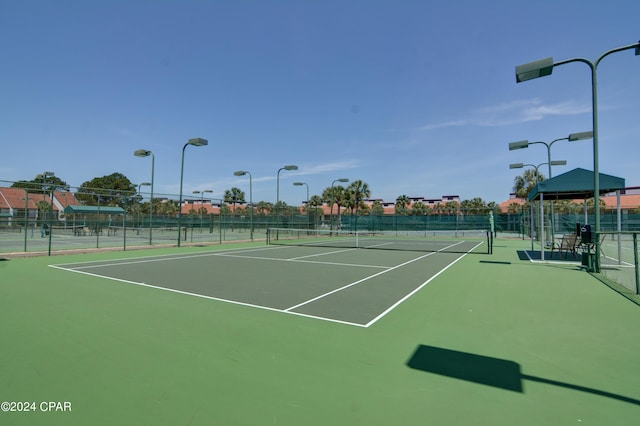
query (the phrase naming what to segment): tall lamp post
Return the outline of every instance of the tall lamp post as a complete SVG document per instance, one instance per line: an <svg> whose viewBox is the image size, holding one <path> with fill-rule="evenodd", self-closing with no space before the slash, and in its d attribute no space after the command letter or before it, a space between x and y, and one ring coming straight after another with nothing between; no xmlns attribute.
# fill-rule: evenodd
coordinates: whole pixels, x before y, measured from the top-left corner
<svg viewBox="0 0 640 426"><path fill-rule="evenodd" d="M178 222L178 247L182 246L181 245L181 237L182 229L181 225L182 221L182 199L183 183L184 161L184 154L185 150L188 145L197 146L204 146L208 145L208 140L200 138L191 138L182 148L181 168L180 181L179 207Z"/></svg>
<svg viewBox="0 0 640 426"><path fill-rule="evenodd" d="M277 173L277 195L276 204L280 203L279 202L279 176L281 171L284 170L291 171L298 170L298 166L296 165L285 165L285 166L279 169Z"/></svg>
<svg viewBox="0 0 640 426"><path fill-rule="evenodd" d="M202 194L201 202L201 206L200 210L202 213L202 209L204 208L204 194L207 193L212 193L215 191L208 189L204 189L206 190L202 190L201 194ZM202 219L202 215L201 213L201 217ZM206 208L205 211L207 211ZM211 221L210 222L211 224ZM202 225L201 226L202 228Z"/></svg>
<svg viewBox="0 0 640 426"><path fill-rule="evenodd" d="M588 65L591 70L592 84L592 114L593 130L594 196L594 205L595 231L596 237L594 242L595 248L595 272L600 272L600 244L599 240L600 222L599 199L600 194L599 175L598 144L598 120L597 97L597 68L600 63L606 56L617 52L631 49L635 49L635 56L640 55L640 42L609 50L601 55L595 62L585 58L574 58L556 62L550 57L515 67L516 81L518 83L545 76L551 75L554 67L574 62L582 62Z"/></svg>
<svg viewBox="0 0 640 426"><path fill-rule="evenodd" d="M306 191L307 195L306 200L307 207L308 209L309 197L309 186L307 183L303 182L294 182L293 185L296 186L301 186L305 185L306 187ZM308 210L307 213L308 215Z"/></svg>
<svg viewBox="0 0 640 426"><path fill-rule="evenodd" d="M253 240L253 233L254 229L253 222L253 210L254 208L252 198L252 176L250 172L243 170L239 170L241 171L235 171L234 174L236 176L240 176L249 175L250 187L249 195L250 197L250 202L249 200L250 208L250 238L252 242Z"/></svg>
<svg viewBox="0 0 640 426"><path fill-rule="evenodd" d="M549 178L553 177L552 176L552 172L551 147L554 143L564 140L573 141L577 141L581 140L590 139L593 137L593 132L589 131L585 132L575 133L569 135L568 137L560 138L556 139L549 143L543 141L539 141L531 142L527 140L520 141L509 143L509 150L514 150L527 148L531 145L536 144L542 144L546 146L547 150Z"/></svg>
<svg viewBox="0 0 640 426"><path fill-rule="evenodd" d="M349 178L338 178L340 179L333 180L331 186L331 193L332 197L334 195L334 191L333 189L336 182L346 183L349 182ZM330 230L333 230L333 212L332 214L333 208L333 202L331 203L330 212Z"/></svg>
<svg viewBox="0 0 640 426"><path fill-rule="evenodd" d="M303 182L294 182L293 185L296 186L301 186L305 185L306 187L307 194L306 201L306 207L305 207L307 215L307 225L310 229L311 223L310 219L311 217L308 210L309 206L309 186L307 183Z"/></svg>
<svg viewBox="0 0 640 426"><path fill-rule="evenodd" d="M593 138L593 131L586 131L588 132L573 133L563 138L559 138L554 140L549 143L542 141L531 142L527 140L509 143L509 150L515 150L528 148L530 145L537 144L541 144L545 145L547 150L549 179L552 178L551 146L558 141L567 140L571 142ZM554 241L554 231L555 233L554 225L553 202L551 202L551 241Z"/></svg>
<svg viewBox="0 0 640 426"><path fill-rule="evenodd" d="M538 183L538 179L539 175L538 170L542 165L549 164L549 167L559 165L565 165L567 164L566 160L555 160L548 163L541 163L537 165L531 164L517 163L513 163L509 165L509 169L518 169L522 168L526 166L533 167L535 170L536 185ZM543 232L544 228L543 217L543 206L541 202L540 212L541 216L540 227L539 233L541 242L541 260L544 260L544 237ZM532 252L534 249L533 221L534 214L533 213L533 206L530 202L531 218L531 236Z"/></svg>
<svg viewBox="0 0 640 426"><path fill-rule="evenodd" d="M142 200L142 187L145 186L149 186L153 188L153 184L150 182L142 182L137 186L137 190L138 194ZM139 224L137 232L138 236L142 230L143 227L143 223L141 211L138 215ZM150 217L149 228L150 236L149 245L151 245L152 244L151 239L151 215L150 213ZM152 189L151 189L152 192L154 190Z"/></svg>
<svg viewBox="0 0 640 426"><path fill-rule="evenodd" d="M154 182L154 167L155 157L152 151L143 149L138 150L134 151L134 155L138 157L144 157L151 156L152 160L150 191L150 201L149 224L149 245L152 245L153 213L153 204Z"/></svg>

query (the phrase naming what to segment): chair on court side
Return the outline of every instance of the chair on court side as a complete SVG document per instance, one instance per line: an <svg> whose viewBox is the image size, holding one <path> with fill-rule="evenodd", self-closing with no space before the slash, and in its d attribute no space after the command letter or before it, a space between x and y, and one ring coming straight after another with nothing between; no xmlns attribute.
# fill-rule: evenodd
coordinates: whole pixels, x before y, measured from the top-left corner
<svg viewBox="0 0 640 426"><path fill-rule="evenodd" d="M553 252L557 250L560 256L565 258L570 251L577 259L577 253L576 248L578 244L577 234L572 233L563 235L561 240L559 242L552 245L552 250L551 255L553 258ZM564 251L564 257L562 255Z"/></svg>

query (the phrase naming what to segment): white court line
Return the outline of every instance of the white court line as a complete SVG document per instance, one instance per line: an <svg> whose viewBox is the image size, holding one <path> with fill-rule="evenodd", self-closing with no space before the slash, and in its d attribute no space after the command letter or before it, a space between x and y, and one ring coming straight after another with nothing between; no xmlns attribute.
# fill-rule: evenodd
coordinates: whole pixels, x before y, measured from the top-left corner
<svg viewBox="0 0 640 426"><path fill-rule="evenodd" d="M288 312L284 310L270 307L242 302L194 293L165 287L157 286L145 283L122 279L71 269L69 269L54 265L48 265L53 268L73 272L90 276L112 280L129 284L141 286L196 297L211 300L229 303L242 306L261 309L269 311L282 313L304 317L359 327L366 327L362 324L329 318L293 312Z"/></svg>
<svg viewBox="0 0 640 426"><path fill-rule="evenodd" d="M377 273L364 278L339 288L323 294L311 299L291 307L284 310L289 311L305 305L335 293L346 289L378 276L406 265L412 263L416 261L435 254L436 253L432 252L411 260L410 260L398 265L389 268Z"/></svg>
<svg viewBox="0 0 640 426"><path fill-rule="evenodd" d="M308 258L311 257L323 256L333 254L358 250L355 248L350 248L348 249L339 250L335 251L332 251L324 253L315 254L297 257L289 259L291 261Z"/></svg>
<svg viewBox="0 0 640 426"><path fill-rule="evenodd" d="M231 254L221 254L220 257L230 257L246 259L253 259L270 261L279 262L295 262L299 263L320 264L326 265L345 266L354 267L371 268L382 269L389 268L389 266L384 266L361 264L356 264L336 262L329 262L317 261L303 260L296 258L274 258L266 257L246 256L242 256Z"/></svg>
<svg viewBox="0 0 640 426"><path fill-rule="evenodd" d="M385 316L394 309L406 300L412 296L424 287L454 264L470 253L467 252L453 261L423 283L418 287L406 295L388 308L375 318L365 325L367 328L372 325ZM478 247L482 243L476 245L472 250Z"/></svg>
<svg viewBox="0 0 640 426"><path fill-rule="evenodd" d="M106 263L95 265L96 261L79 262L57 265L47 265L53 268L126 283L212 300L261 309L336 323L366 328L372 325L390 312L450 267L483 243L479 243L470 250L459 257L441 270L368 323L364 324L294 312L292 310L317 300L361 283L375 277L409 264L437 253L434 251L392 267L324 262L297 260L293 258L289 259L267 258L257 258L273 261L290 261L306 263L315 263L348 266L379 268L385 269L372 275L299 304L285 309L274 308L194 293L138 282L82 271L78 269L63 267L67 265L78 265L84 263L95 264L84 267L74 267L84 269L93 267L110 266L116 266L124 264L152 262L166 260L178 260L192 257L215 256L234 256L251 259L257 257L247 256L240 256L233 253L238 253L285 248L289 248L292 246L285 246L261 248L245 248L231 249L224 251L205 253L185 254L176 256L170 255L157 255L152 259L147 258L118 259L124 261L119 263ZM439 251L452 247L461 243L455 243ZM126 262L133 259L135 262Z"/></svg>
<svg viewBox="0 0 640 426"><path fill-rule="evenodd" d="M146 256L141 257L125 258L105 260L76 262L54 265L48 265L51 266L81 265L88 264L88 266L79 266L76 268L86 268L108 266L118 266L128 264L132 264L149 262L166 261L213 256L220 256L235 252L249 252L267 250L276 250L290 247L275 247L271 248L244 248L228 249L223 251L219 251L203 253L192 253ZM251 258L251 256L247 256L247 258Z"/></svg>
<svg viewBox="0 0 640 426"><path fill-rule="evenodd" d="M339 262L306 261L301 258L277 258L253 256L244 256L235 253L246 253L265 250L274 250L286 248L291 248L291 246L282 247L250 249L238 249L227 251L205 253L174 255L159 255L158 257L150 258L141 257L139 258L110 260L111 261L97 261L101 263L93 261L82 262L87 264L82 267L82 263L73 263L57 265L49 265L50 267L73 265L69 268L61 268L64 269L87 269L138 264L187 259L212 256L262 260L278 262L293 262L342 266L381 269L389 268L389 266L345 263Z"/></svg>

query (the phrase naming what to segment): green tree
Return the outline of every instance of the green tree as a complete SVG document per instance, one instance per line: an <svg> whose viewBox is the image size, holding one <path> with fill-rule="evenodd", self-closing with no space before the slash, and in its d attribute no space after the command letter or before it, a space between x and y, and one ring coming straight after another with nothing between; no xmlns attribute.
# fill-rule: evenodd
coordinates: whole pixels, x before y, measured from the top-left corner
<svg viewBox="0 0 640 426"><path fill-rule="evenodd" d="M313 195L310 199L305 208L308 215L312 215L316 216L322 212L322 209L323 201L321 197L317 195Z"/></svg>
<svg viewBox="0 0 640 426"><path fill-rule="evenodd" d="M507 207L507 212L510 214L517 214L522 212L523 207L524 206L516 202L511 202Z"/></svg>
<svg viewBox="0 0 640 426"><path fill-rule="evenodd" d="M422 216L426 215L428 210L428 206L421 201L418 201L412 205L410 211L410 215L417 216Z"/></svg>
<svg viewBox="0 0 640 426"><path fill-rule="evenodd" d="M266 215L271 214L271 213L274 209L274 207L272 203L264 201L260 201L256 204L255 209L255 213L256 211L258 215Z"/></svg>
<svg viewBox="0 0 640 426"><path fill-rule="evenodd" d="M225 190L224 197L224 202L233 204L233 212L237 211L235 210L236 203L245 204L245 193L240 189L236 187L233 187L229 190Z"/></svg>
<svg viewBox="0 0 640 426"><path fill-rule="evenodd" d="M544 180L544 175L538 172L534 169L528 169L520 176L516 176L514 180L514 185L513 189L517 197L526 199L537 183Z"/></svg>
<svg viewBox="0 0 640 426"><path fill-rule="evenodd" d="M487 204L481 197L476 197L470 200L463 200L461 203L461 207L463 211L467 214L483 214L488 213L490 209Z"/></svg>
<svg viewBox="0 0 640 426"><path fill-rule="evenodd" d="M323 191L322 197L330 206L330 216L333 217L333 205L336 204L337 206L337 214L338 224L340 221L340 209L344 204L346 194L345 193L345 188L340 185L329 187Z"/></svg>
<svg viewBox="0 0 640 426"><path fill-rule="evenodd" d="M445 203L444 208L445 213L451 215L459 213L460 208L460 204L457 202L453 201L449 201Z"/></svg>
<svg viewBox="0 0 640 426"><path fill-rule="evenodd" d="M179 211L178 202L174 200L166 200L154 199L154 211L157 215L171 217L177 215Z"/></svg>
<svg viewBox="0 0 640 426"><path fill-rule="evenodd" d="M406 195L401 195L396 198L395 204L395 208L396 214L401 215L407 215L409 211L407 206L409 206L411 201L409 197Z"/></svg>
<svg viewBox="0 0 640 426"><path fill-rule="evenodd" d="M348 199L350 199L355 209L355 215L358 215L358 209L365 207L364 202L365 199L371 197L371 191L368 184L359 179L350 183L346 190L346 194Z"/></svg>
<svg viewBox="0 0 640 426"><path fill-rule="evenodd" d="M373 216L383 216L384 214L384 208L381 202L377 200L375 200L372 205L370 214Z"/></svg>
<svg viewBox="0 0 640 426"><path fill-rule="evenodd" d="M92 179L91 181L84 182L79 188L76 196L79 200L88 205L95 205L99 204L107 206L119 206L123 205L123 197L131 197L135 192L135 187L127 177L117 172L110 175Z"/></svg>
<svg viewBox="0 0 640 426"><path fill-rule="evenodd" d="M70 187L67 183L56 176L49 176L45 177L41 174L37 174L35 178L29 181L21 180L12 184L11 188L20 188L24 189L29 193L38 193L45 194L62 187Z"/></svg>

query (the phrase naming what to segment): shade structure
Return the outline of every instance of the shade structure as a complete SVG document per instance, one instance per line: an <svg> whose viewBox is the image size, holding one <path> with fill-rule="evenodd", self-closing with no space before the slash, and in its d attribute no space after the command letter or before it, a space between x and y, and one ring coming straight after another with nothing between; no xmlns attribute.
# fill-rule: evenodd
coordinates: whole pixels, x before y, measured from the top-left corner
<svg viewBox="0 0 640 426"><path fill-rule="evenodd" d="M592 198L594 195L594 172L580 168L576 169L538 183L530 193L528 199L530 201L537 200L542 198L546 201L552 200L583 199ZM601 173L599 173L599 191L600 195L624 189L625 187L625 179Z"/></svg>
<svg viewBox="0 0 640 426"><path fill-rule="evenodd" d="M74 205L70 205L64 208L64 213L69 214L124 214L125 210L121 207L101 206L94 206Z"/></svg>

